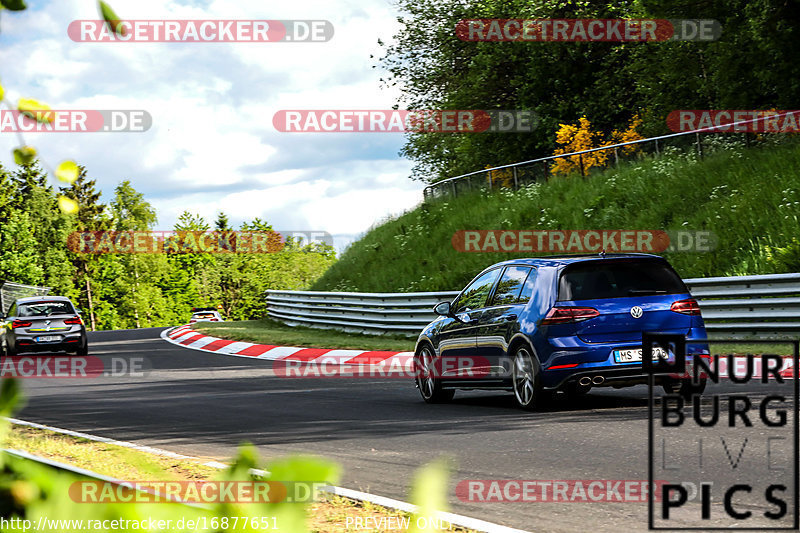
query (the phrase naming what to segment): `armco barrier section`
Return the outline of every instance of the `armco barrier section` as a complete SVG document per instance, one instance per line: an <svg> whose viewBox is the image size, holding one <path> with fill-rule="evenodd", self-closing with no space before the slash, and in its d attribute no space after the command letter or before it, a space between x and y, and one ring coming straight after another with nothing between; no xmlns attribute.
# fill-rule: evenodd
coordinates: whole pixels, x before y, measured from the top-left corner
<svg viewBox="0 0 800 533"><path fill-rule="evenodd" d="M800 336L800 273L786 274L684 279L694 298L699 300L710 338L795 338ZM338 329L354 332L416 334L435 317L432 308L437 302L452 300L459 292L373 293L268 290L267 305L270 317L288 324Z"/></svg>
<svg viewBox="0 0 800 533"><path fill-rule="evenodd" d="M699 302L710 338L797 338L800 334L800 273L687 279L685 281L692 294Z"/></svg>
<svg viewBox="0 0 800 533"><path fill-rule="evenodd" d="M276 319L290 325L300 325L340 329L353 332L416 334L436 316L432 310L436 303L455 298L459 291L437 292L389 293L322 292L314 291L286 291L268 290L267 295L267 305L270 318Z"/></svg>

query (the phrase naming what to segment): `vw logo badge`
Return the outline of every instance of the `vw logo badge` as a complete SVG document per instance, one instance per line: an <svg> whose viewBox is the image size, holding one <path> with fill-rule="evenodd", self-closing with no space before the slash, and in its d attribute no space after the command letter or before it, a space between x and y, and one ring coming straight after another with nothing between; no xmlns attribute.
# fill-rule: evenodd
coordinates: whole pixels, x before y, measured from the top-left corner
<svg viewBox="0 0 800 533"><path fill-rule="evenodd" d="M643 312L642 308L638 306L635 306L631 308L630 313L633 318L641 318L643 314Z"/></svg>

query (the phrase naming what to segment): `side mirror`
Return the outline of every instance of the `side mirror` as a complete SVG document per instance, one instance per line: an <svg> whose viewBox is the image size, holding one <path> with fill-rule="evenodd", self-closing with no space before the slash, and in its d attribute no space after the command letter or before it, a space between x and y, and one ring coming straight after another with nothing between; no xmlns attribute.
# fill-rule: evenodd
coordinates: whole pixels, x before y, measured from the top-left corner
<svg viewBox="0 0 800 533"><path fill-rule="evenodd" d="M445 316L447 317L452 316L451 303L446 301L437 304L433 309L434 313L440 316Z"/></svg>

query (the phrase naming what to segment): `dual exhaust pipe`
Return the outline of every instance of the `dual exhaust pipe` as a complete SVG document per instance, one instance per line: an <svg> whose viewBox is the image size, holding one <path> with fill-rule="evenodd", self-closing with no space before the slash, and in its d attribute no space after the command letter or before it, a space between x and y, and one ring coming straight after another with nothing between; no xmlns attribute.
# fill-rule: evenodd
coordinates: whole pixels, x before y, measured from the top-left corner
<svg viewBox="0 0 800 533"><path fill-rule="evenodd" d="M578 382L578 384L585 387L593 385L601 385L605 380L604 376L598 375L593 377L585 376L581 377Z"/></svg>

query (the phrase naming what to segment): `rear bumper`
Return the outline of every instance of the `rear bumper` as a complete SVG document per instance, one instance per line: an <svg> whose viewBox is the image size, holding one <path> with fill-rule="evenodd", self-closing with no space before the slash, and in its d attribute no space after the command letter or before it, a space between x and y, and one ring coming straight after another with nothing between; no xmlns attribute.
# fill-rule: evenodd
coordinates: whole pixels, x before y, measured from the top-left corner
<svg viewBox="0 0 800 533"><path fill-rule="evenodd" d="M555 390L563 388L567 385L580 382L583 377L587 378L592 381L592 386L617 387L624 387L642 384L647 384L649 380L649 375L642 372L641 365L637 368L598 368L591 370L586 370L574 373L553 384L545 385L545 388ZM677 374L663 373L665 374L654 374L654 382L658 385L668 380L679 379L687 379L691 376L687 373L681 374ZM598 378L602 378L601 382L597 384Z"/></svg>
<svg viewBox="0 0 800 533"><path fill-rule="evenodd" d="M63 339L57 342L36 342L34 335L18 336L10 346L17 353L56 352L75 352L86 343L85 334L77 333L64 335Z"/></svg>
<svg viewBox="0 0 800 533"><path fill-rule="evenodd" d="M542 369L542 385L548 389L559 389L570 383L579 381L583 377L602 377L603 386L624 386L648 383L648 375L643 370L641 362L623 363L615 362L614 350L636 349L642 347L641 343L622 343L620 344L600 344L584 345L580 349L560 350L554 351L547 363ZM669 379L689 377L689 371L696 357L708 358L710 353L708 344L696 341L695 339L705 339L705 331L693 331L692 337L686 339L687 372L681 374L671 373L656 374L656 381L660 382Z"/></svg>

